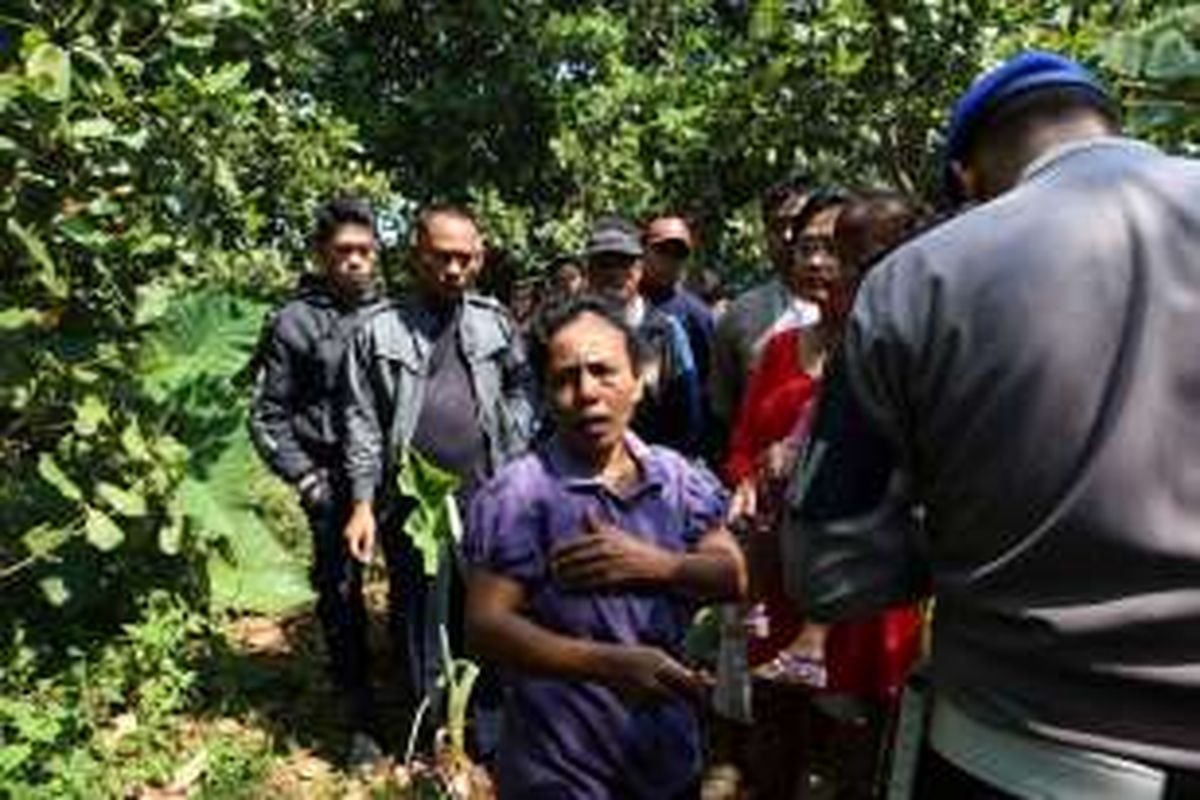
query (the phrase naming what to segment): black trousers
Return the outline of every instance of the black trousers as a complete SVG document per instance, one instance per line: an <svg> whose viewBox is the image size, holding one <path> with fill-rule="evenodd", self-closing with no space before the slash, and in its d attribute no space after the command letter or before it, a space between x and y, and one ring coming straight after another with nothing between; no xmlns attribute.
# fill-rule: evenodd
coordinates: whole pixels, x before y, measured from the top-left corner
<svg viewBox="0 0 1200 800"><path fill-rule="evenodd" d="M370 684L367 644L367 618L362 589L362 566L350 556L343 538L343 530L349 513L349 502L343 495L320 506L307 509L313 548L313 560L310 571L310 581L317 595L316 610L326 645L329 677L344 702L350 727L356 730L374 730L374 699Z"/></svg>

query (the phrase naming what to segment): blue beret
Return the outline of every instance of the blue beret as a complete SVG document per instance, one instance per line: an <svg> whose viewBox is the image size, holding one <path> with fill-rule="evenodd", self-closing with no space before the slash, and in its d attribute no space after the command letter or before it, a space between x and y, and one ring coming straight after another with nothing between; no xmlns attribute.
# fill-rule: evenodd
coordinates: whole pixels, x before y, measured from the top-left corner
<svg viewBox="0 0 1200 800"><path fill-rule="evenodd" d="M1051 87L1072 87L1094 95L1100 104L1107 105L1110 100L1108 93L1094 75L1077 62L1058 54L1042 51L1027 51L1019 54L976 80L955 104L947 131L944 153L944 175L948 189L954 190L954 182L949 163L962 160L980 122L1001 103L1032 90Z"/></svg>

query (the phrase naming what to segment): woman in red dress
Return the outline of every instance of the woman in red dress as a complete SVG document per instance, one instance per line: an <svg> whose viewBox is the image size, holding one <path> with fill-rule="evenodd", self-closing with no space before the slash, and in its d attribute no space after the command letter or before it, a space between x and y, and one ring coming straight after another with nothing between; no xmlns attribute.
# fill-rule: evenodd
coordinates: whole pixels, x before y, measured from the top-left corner
<svg viewBox="0 0 1200 800"><path fill-rule="evenodd" d="M797 313L795 325L784 321L764 344L740 410L725 464L726 477L735 488L734 508L748 534L752 602L760 604L750 617L766 620L749 642L748 660L774 718L784 707L800 709L815 691L818 701L849 700L836 706L877 722L864 728L870 735L855 745L860 751L876 748L882 725L919 650L921 616L917 607L891 609L871 619L826 626L804 621L784 590L778 534L783 492L807 437L826 357L836 344L861 273L883 253L907 236L916 227L917 211L899 195L871 191L846 202L821 194L799 216L793 242L804 295L821 309L821 321L805 326ZM795 769L813 759L817 736L805 709L794 722L791 753L776 752L782 743L767 743L767 762L792 764L794 768L759 790L758 796L790 796L798 776ZM840 753L838 758L869 774L877 767L872 753ZM872 782L860 780L839 789L838 796L869 796ZM788 686L808 687L801 699L783 690ZM767 722L765 736L770 740L773 726Z"/></svg>

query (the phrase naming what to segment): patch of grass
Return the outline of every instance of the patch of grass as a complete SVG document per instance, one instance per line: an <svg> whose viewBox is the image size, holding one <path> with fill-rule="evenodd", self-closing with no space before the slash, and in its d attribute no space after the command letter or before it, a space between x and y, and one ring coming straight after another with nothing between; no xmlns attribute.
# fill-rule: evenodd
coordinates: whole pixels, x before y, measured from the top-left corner
<svg viewBox="0 0 1200 800"><path fill-rule="evenodd" d="M221 736L209 741L207 748L207 765L200 791L196 796L205 800L248 800L264 796L263 783L269 774L275 757L263 736L249 733L239 736Z"/></svg>

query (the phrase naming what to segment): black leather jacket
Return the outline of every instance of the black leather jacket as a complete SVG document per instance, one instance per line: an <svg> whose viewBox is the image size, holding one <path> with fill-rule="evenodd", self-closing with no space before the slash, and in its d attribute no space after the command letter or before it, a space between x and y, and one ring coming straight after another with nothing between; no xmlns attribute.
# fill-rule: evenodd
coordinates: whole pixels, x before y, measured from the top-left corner
<svg viewBox="0 0 1200 800"><path fill-rule="evenodd" d="M261 456L275 473L293 484L316 468L339 474L342 467L340 377L343 358L355 331L363 321L385 305L374 290L349 305L334 295L321 275L304 275L296 292L266 323L256 356L255 387L249 426L253 440Z"/></svg>

